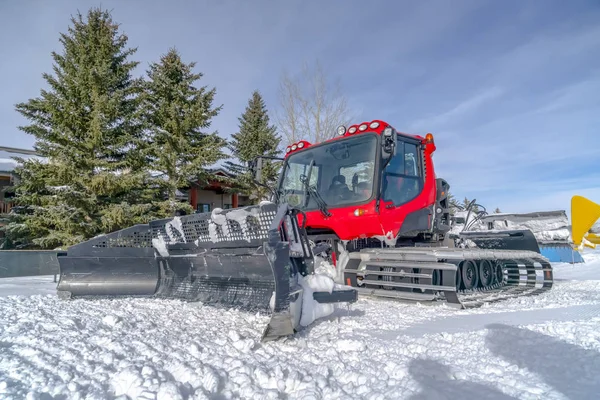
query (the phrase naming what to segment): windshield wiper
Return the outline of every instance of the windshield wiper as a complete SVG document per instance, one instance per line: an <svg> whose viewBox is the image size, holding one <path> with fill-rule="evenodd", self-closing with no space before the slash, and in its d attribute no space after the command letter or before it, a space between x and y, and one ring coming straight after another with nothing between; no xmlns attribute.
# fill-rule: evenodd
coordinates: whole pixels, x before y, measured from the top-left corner
<svg viewBox="0 0 600 400"><path fill-rule="evenodd" d="M329 211L326 203L322 198L314 186L309 185L312 168L314 164L314 158L310 164L309 168L308 175L301 174L300 180L303 184L305 189L305 195L307 199L309 194L313 196L321 212L325 217L329 217L332 215ZM305 202L305 206L308 204Z"/></svg>

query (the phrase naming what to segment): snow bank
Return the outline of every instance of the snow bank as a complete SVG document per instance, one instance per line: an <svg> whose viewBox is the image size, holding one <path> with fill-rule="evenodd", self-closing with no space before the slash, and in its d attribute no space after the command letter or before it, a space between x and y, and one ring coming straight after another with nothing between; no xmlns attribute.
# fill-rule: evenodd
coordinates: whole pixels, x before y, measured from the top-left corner
<svg viewBox="0 0 600 400"><path fill-rule="evenodd" d="M55 295L57 283L53 283L54 275L48 275L46 276L20 277L0 278L0 297L17 296L17 295L24 296L38 295L41 294Z"/></svg>
<svg viewBox="0 0 600 400"><path fill-rule="evenodd" d="M598 265L599 269L600 267L600 248L592 249L587 249L587 248L582 251L582 256L586 262L586 263Z"/></svg>
<svg viewBox="0 0 600 400"><path fill-rule="evenodd" d="M62 301L51 295L12 296L0 297L0 398L33 398L106 399L127 396L132 399L319 399L458 398L535 399L596 398L600 387L600 269L584 272L581 266L556 265L557 275L572 267L573 280L557 282L555 289L540 296L496 303L476 310L456 310L447 306L425 306L373 299L361 299L351 310L339 309L289 338L265 343L258 342L268 316L175 301L142 299L81 301ZM321 279L336 273L330 265L319 263L320 277L304 283L312 290L332 287ZM584 252L587 267L600 264L600 250Z"/></svg>
<svg viewBox="0 0 600 400"><path fill-rule="evenodd" d="M554 278L560 280L575 280L579 281L594 280L600 280L600 247L594 249L584 248L581 253L585 263L576 264L562 263L553 264L554 270Z"/></svg>
<svg viewBox="0 0 600 400"><path fill-rule="evenodd" d="M0 298L0 398L40 398L43 393L59 398L102 399L124 396L141 399L182 399L235 398L252 399L367 398L371 399L402 398L505 398L537 399L592 398L599 389L600 317L576 315L579 320L547 321L535 325L515 326L502 314L476 329L458 325L450 332L424 331L415 336L409 328L425 321L435 328L439 318L451 318L455 311L445 307L410 306L394 302L362 301L354 312L311 326L289 339L261 344L258 339L266 317L173 301L139 300L61 302L52 296Z"/></svg>

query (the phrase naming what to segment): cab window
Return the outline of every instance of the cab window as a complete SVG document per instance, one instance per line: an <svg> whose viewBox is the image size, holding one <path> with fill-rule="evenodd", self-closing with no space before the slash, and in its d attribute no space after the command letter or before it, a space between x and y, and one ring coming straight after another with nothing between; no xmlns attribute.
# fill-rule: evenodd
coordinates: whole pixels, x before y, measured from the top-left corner
<svg viewBox="0 0 600 400"><path fill-rule="evenodd" d="M419 145L416 143L405 141L400 137L398 138L396 155L391 159L384 171L383 178L383 200L393 202L396 206L404 204L415 198L422 191L423 183L423 177Z"/></svg>

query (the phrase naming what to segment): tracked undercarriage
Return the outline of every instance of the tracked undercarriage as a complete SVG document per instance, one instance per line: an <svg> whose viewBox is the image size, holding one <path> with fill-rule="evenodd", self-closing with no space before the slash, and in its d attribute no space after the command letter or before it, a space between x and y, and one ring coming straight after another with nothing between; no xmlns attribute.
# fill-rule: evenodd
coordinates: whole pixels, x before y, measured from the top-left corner
<svg viewBox="0 0 600 400"><path fill-rule="evenodd" d="M421 302L444 301L456 307L465 308L479 307L483 304L528 295L536 295L551 289L553 282L552 268L547 259L531 251L440 248L394 248L382 249L370 248L350 253L338 264L343 270L344 282L348 285L356 287L360 295L392 298L400 300Z"/></svg>

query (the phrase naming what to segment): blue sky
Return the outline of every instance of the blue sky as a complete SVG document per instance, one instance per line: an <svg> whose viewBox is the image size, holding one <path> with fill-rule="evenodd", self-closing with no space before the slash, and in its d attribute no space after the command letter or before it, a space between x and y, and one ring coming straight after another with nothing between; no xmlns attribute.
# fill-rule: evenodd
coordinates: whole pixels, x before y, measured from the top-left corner
<svg viewBox="0 0 600 400"><path fill-rule="evenodd" d="M134 46L138 47L136 58L142 62L139 73L174 45L187 61L197 61L197 70L205 73L202 84L217 87L217 102L225 107L213 126L225 138L236 131L238 119L253 89L260 89L271 109L277 107L277 80L283 69L296 72L303 63L319 59L333 79L339 79L359 120L385 119L401 131L423 134L433 132L438 149L435 155L437 175L448 180L455 196L475 198L489 209L516 212L568 209L571 196L578 193L600 202L600 13L600 3L596 0L493 1L477 0L375 1L179 1L30 1L0 2L0 145L30 148L34 139L16 129L25 122L14 110L14 104L38 95L44 83L40 74L51 71L50 51L59 49L58 35L68 27L70 14L98 5L111 10Z"/></svg>

